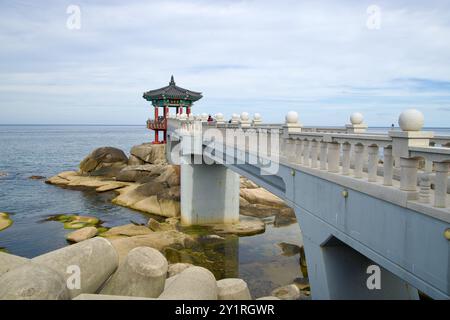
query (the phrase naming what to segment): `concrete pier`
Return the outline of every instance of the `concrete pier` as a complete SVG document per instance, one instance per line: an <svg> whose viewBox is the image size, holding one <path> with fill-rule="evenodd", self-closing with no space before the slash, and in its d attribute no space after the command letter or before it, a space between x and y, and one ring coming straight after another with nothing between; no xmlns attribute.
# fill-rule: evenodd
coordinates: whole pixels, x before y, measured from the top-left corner
<svg viewBox="0 0 450 320"><path fill-rule="evenodd" d="M221 165L195 164L181 164L181 220L183 224L188 225L203 224L226 223L235 223L239 221L239 175Z"/></svg>

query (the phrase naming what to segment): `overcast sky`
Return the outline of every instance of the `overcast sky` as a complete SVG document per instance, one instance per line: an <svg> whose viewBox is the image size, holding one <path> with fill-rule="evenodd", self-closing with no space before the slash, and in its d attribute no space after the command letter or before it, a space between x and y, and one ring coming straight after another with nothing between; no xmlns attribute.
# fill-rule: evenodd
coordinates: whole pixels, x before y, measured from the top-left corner
<svg viewBox="0 0 450 320"><path fill-rule="evenodd" d="M424 112L426 126L450 126L450 1L218 1L59 1L0 0L0 124L143 124L151 112L150 105L142 97L142 92L167 85L173 73L178 86L203 92L204 98L196 103L193 113L215 113L221 111L228 117L234 112L259 112L266 122L281 122L288 111L297 110L304 125L344 125L353 111L364 113L366 123L373 126L387 126L396 121L401 110L413 107ZM72 15L66 12L70 4L81 8L80 29L69 29L66 22ZM380 10L378 16L367 8L375 4Z"/></svg>

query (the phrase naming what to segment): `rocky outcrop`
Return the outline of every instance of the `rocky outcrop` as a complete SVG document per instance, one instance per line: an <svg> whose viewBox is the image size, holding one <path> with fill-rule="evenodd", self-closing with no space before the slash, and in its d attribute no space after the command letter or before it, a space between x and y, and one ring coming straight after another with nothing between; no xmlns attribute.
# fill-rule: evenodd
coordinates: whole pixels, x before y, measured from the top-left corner
<svg viewBox="0 0 450 320"><path fill-rule="evenodd" d="M128 162L128 158L125 153L121 150L116 148L110 147L103 147L96 149L84 159L82 161L80 164L80 170L82 174L87 174L93 176L97 176L112 177L116 176L119 171L126 166Z"/></svg>
<svg viewBox="0 0 450 320"><path fill-rule="evenodd" d="M150 143L145 143L143 144L132 147L131 152L130 161L129 165L138 164L166 164L165 149L165 145L157 145Z"/></svg>

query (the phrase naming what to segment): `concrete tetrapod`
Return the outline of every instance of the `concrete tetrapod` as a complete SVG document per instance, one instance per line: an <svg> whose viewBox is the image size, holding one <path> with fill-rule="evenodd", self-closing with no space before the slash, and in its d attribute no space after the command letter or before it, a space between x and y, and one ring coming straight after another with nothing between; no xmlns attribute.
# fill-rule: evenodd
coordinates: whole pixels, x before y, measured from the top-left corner
<svg viewBox="0 0 450 320"><path fill-rule="evenodd" d="M70 292L70 297L73 298L82 293L95 293L116 269L118 265L118 256L115 250L109 241L101 237L97 237L88 240L56 250L32 259L33 262L50 267L62 275L68 283Z"/></svg>
<svg viewBox="0 0 450 320"><path fill-rule="evenodd" d="M128 254L125 260L119 267L115 273L102 289L100 294L109 295L129 296L140 297L157 298L163 292L168 268L168 263L166 259L158 250L148 247L138 247L131 250Z"/></svg>
<svg viewBox="0 0 450 320"><path fill-rule="evenodd" d="M63 276L49 267L29 262L6 273L0 277L0 300L66 300L70 298L70 294Z"/></svg>
<svg viewBox="0 0 450 320"><path fill-rule="evenodd" d="M208 270L201 267L194 266L185 270L174 277L173 281L169 284L159 298L163 300L217 300L218 295L218 291L215 276Z"/></svg>
<svg viewBox="0 0 450 320"><path fill-rule="evenodd" d="M7 272L24 264L30 261L29 260L29 259L10 254L6 253L0 252L0 276Z"/></svg>
<svg viewBox="0 0 450 320"><path fill-rule="evenodd" d="M218 300L251 300L251 296L246 282L244 280L237 278L228 278L217 281L218 293Z"/></svg>

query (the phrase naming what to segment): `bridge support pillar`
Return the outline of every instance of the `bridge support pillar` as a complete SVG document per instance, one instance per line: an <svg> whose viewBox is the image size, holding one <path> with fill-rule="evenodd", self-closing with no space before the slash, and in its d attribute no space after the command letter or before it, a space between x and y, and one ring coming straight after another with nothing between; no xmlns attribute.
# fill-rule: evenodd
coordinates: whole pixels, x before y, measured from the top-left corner
<svg viewBox="0 0 450 320"><path fill-rule="evenodd" d="M418 293L416 289L392 273L385 269L333 236L333 234L307 213L301 213L296 209L303 236L303 240L307 264L309 281L311 285L312 298L321 300L356 299L394 299L403 300L418 299Z"/></svg>
<svg viewBox="0 0 450 320"><path fill-rule="evenodd" d="M181 164L181 222L186 225L209 224L235 223L239 221L239 194L240 182L239 175L228 169L225 166L216 164Z"/></svg>

